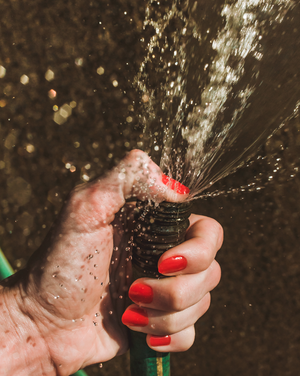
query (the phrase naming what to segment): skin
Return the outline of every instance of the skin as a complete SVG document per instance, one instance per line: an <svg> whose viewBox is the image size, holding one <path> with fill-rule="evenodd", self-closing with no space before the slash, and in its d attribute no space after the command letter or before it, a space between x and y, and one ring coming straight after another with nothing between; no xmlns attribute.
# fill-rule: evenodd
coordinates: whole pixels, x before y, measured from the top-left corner
<svg viewBox="0 0 300 376"><path fill-rule="evenodd" d="M134 150L109 174L93 182L79 186L71 193L57 221L41 246L33 255L26 268L3 282L0 288L0 344L1 376L56 375L67 376L88 365L106 361L128 350L127 327L120 321L126 308L126 296L131 284L130 240L132 235L134 205L125 203L126 198L152 199L158 202L163 201L178 202L184 200L188 195L176 193L176 185L168 186L162 183L162 172L142 151ZM172 278L158 279L141 278L133 283L145 283L153 289L153 299L151 303L129 305L127 309L140 306L148 313L149 325L142 327L135 326L130 329L147 333L147 343L150 344L151 335L161 336L171 335L170 345L151 347L155 350L170 352L187 350L194 342L194 324L208 309L210 302L210 291L218 284L220 277L220 268L214 257L221 246L223 238L222 228L215 220L192 214L184 243L165 252L158 264L172 256L184 256L188 262L185 269L172 274Z"/></svg>

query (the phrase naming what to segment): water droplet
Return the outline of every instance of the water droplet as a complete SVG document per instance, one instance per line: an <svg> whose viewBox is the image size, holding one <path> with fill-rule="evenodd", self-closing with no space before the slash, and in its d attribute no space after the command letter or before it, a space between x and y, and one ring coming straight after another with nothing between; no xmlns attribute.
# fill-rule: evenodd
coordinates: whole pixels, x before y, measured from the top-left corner
<svg viewBox="0 0 300 376"><path fill-rule="evenodd" d="M95 269L98 265L96 264L94 264Z"/></svg>
<svg viewBox="0 0 300 376"><path fill-rule="evenodd" d="M85 318L84 318L79 319L83 322L84 320L85 322Z"/></svg>
<svg viewBox="0 0 300 376"><path fill-rule="evenodd" d="M98 313L97 311L95 314L95 317L99 317L100 315L99 311Z"/></svg>
<svg viewBox="0 0 300 376"><path fill-rule="evenodd" d="M101 253L96 249L95 252L97 254Z"/></svg>
<svg viewBox="0 0 300 376"><path fill-rule="evenodd" d="M72 319L72 322L75 323L77 321L74 319Z"/></svg>
<svg viewBox="0 0 300 376"><path fill-rule="evenodd" d="M54 295L54 299L58 299L59 297L59 295L55 296Z"/></svg>
<svg viewBox="0 0 300 376"><path fill-rule="evenodd" d="M101 282L101 286L103 286L103 282Z"/></svg>
<svg viewBox="0 0 300 376"><path fill-rule="evenodd" d="M91 273L90 271L89 275L93 275L92 271Z"/></svg>
<svg viewBox="0 0 300 376"><path fill-rule="evenodd" d="M95 321L93 321L94 326L97 326L99 324Z"/></svg>
<svg viewBox="0 0 300 376"><path fill-rule="evenodd" d="M103 364L101 362L99 365L99 368L102 368L103 366Z"/></svg>
<svg viewBox="0 0 300 376"><path fill-rule="evenodd" d="M54 278L58 275L55 273L51 275L53 276L52 277Z"/></svg>
<svg viewBox="0 0 300 376"><path fill-rule="evenodd" d="M112 315L113 313L112 309L110 312L109 310L109 314Z"/></svg>
<svg viewBox="0 0 300 376"><path fill-rule="evenodd" d="M92 253L91 255L90 253L87 257L88 260L92 259L93 257Z"/></svg>

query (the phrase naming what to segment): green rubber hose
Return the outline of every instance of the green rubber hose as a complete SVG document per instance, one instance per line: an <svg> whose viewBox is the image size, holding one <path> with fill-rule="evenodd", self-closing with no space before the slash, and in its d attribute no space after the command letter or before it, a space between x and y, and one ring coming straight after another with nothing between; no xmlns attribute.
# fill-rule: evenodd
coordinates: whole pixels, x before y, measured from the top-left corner
<svg viewBox="0 0 300 376"><path fill-rule="evenodd" d="M1 249L0 247L0 280L4 279L8 277L14 273L14 271L9 263Z"/></svg>
<svg viewBox="0 0 300 376"><path fill-rule="evenodd" d="M137 205L138 212L136 216L136 228L133 247L133 279L135 280L141 277L162 278L163 276L159 274L157 267L158 260L164 252L183 242L185 238L185 232L189 225L189 217L191 210L191 203L173 203L163 202L157 205L146 202L138 202ZM149 348L146 342L146 334L134 331L130 331L130 358L131 376L170 376L170 353L165 353L157 352Z"/></svg>
<svg viewBox="0 0 300 376"><path fill-rule="evenodd" d="M4 279L8 277L14 273L14 271L10 264L9 263L1 249L0 247L0 280ZM86 372L84 370L80 370L70 376L88 376Z"/></svg>

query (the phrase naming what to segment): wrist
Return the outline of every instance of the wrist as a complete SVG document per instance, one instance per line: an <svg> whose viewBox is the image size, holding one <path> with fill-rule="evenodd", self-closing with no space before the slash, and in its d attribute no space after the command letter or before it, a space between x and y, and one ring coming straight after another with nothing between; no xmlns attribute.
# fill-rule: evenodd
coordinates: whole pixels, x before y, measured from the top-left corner
<svg viewBox="0 0 300 376"><path fill-rule="evenodd" d="M35 374L43 374L49 376L57 375L56 369L51 360L46 343L42 336L35 322L35 318L28 313L26 307L28 303L24 301L25 297L19 284L14 283L10 286L6 283L5 287L0 286L0 348L1 370L1 375L6 376L16 375L21 376L29 376Z"/></svg>

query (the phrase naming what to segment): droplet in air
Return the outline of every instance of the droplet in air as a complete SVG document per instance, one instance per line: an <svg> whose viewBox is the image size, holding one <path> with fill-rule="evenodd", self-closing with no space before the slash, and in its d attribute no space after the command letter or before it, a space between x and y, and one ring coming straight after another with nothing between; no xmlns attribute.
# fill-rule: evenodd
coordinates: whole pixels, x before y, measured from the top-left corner
<svg viewBox="0 0 300 376"><path fill-rule="evenodd" d="M20 81L23 85L27 85L29 82L29 78L28 76L24 74L24 75L21 76Z"/></svg>

